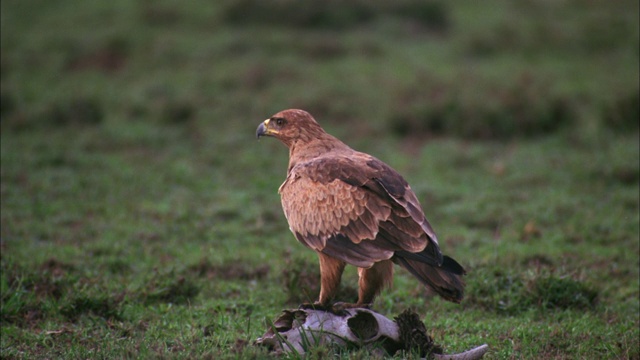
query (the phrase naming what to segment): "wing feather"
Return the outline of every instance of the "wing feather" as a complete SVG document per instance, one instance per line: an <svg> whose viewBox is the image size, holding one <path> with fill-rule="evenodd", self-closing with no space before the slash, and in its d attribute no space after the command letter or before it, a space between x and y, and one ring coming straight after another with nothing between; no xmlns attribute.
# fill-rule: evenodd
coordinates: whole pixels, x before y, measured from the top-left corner
<svg viewBox="0 0 640 360"><path fill-rule="evenodd" d="M393 257L394 252L382 249L373 242L369 241L364 241L358 244L354 243L348 238L340 233L329 238L324 249L321 250L322 253L341 260L358 267L369 268L376 262L389 259Z"/></svg>
<svg viewBox="0 0 640 360"><path fill-rule="evenodd" d="M283 208L291 229L299 241L316 250L358 266L367 267L380 260L392 258L394 251L420 252L430 245L428 253L433 254L435 262L442 263L442 258L435 234L425 217L415 195L405 180L386 164L366 154L354 152L348 156L324 156L293 166L280 189Z"/></svg>

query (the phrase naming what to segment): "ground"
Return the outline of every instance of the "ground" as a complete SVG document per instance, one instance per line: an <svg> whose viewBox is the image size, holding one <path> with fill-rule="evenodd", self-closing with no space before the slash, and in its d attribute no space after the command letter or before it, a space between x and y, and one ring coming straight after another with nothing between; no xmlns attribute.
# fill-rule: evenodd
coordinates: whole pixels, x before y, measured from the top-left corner
<svg viewBox="0 0 640 360"><path fill-rule="evenodd" d="M467 268L467 296L460 306L429 297L419 283L398 267L394 286L379 297L373 309L392 318L410 307L422 316L431 336L449 353L488 343L488 359L639 358L639 255L640 248L638 96L638 2L471 2L405 1L394 3L349 1L339 6L289 1L277 2L266 12L259 1L210 2L120 2L2 1L1 6L1 106L0 355L4 358L255 358L266 354L250 345L282 310L317 297L317 259L289 233L276 192L286 173L287 151L279 142L253 139L257 124L280 109L295 107L309 110L330 133L394 166L410 182L440 238L441 248ZM354 297L357 281L353 267L345 275L341 297ZM310 353L311 358L327 357L335 349L319 348ZM364 353L341 354L341 358L366 357Z"/></svg>

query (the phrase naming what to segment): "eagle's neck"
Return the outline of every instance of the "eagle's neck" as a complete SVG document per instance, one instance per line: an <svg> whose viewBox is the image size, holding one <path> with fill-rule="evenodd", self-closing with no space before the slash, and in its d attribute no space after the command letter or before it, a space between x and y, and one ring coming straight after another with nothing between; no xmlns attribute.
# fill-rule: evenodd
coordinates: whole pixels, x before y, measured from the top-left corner
<svg viewBox="0 0 640 360"><path fill-rule="evenodd" d="M353 151L351 148L336 138L328 134L324 134L322 138L317 139L307 142L298 141L291 144L289 148L289 162L288 171L290 171L295 165L309 161L335 151Z"/></svg>

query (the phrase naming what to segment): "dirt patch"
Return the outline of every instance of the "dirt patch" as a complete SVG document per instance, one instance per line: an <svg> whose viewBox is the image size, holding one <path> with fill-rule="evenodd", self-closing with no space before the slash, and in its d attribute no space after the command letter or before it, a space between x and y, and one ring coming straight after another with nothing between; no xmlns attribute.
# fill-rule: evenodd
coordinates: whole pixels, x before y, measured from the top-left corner
<svg viewBox="0 0 640 360"><path fill-rule="evenodd" d="M545 255L539 254L534 254L536 255L527 256L522 262L522 264L528 267L538 268L545 267L549 267L554 265L554 264L553 260L549 257Z"/></svg>
<svg viewBox="0 0 640 360"><path fill-rule="evenodd" d="M120 305L123 299L121 298L110 297L105 295L89 296L82 295L74 298L61 307L60 313L72 321L77 321L81 315L88 314L108 319L122 320Z"/></svg>
<svg viewBox="0 0 640 360"><path fill-rule="evenodd" d="M3 263L2 270L7 280L10 291L2 296L3 300L7 296L11 295L12 291L21 290L35 294L37 299L52 298L57 300L62 297L69 284L68 274L74 270L74 266L62 262L54 258L50 258L41 264L36 270L31 272L27 269L16 266L10 266Z"/></svg>
<svg viewBox="0 0 640 360"><path fill-rule="evenodd" d="M604 107L603 112L604 123L611 129L622 132L633 131L637 131L639 126L638 119L640 116L640 89L636 89L633 91L622 94L618 94L612 103Z"/></svg>
<svg viewBox="0 0 640 360"><path fill-rule="evenodd" d="M601 180L601 179L605 181L613 186L621 185L626 186L637 186L640 181L640 171L637 166L625 166L616 167L612 169L599 169L592 172L592 178L596 180Z"/></svg>
<svg viewBox="0 0 640 360"><path fill-rule="evenodd" d="M234 343L233 347L232 348L232 352L236 354L241 353L242 353L245 348L251 343L245 339L238 338Z"/></svg>
<svg viewBox="0 0 640 360"><path fill-rule="evenodd" d="M55 258L50 258L41 264L40 270L45 273L49 273L55 277L59 277L64 276L71 272L75 270L75 266L71 264L60 261Z"/></svg>
<svg viewBox="0 0 640 360"><path fill-rule="evenodd" d="M56 126L85 125L98 125L103 121L105 114L101 101L97 99L86 97L80 97L76 98L63 100L50 104L43 112L35 116L38 123Z"/></svg>
<svg viewBox="0 0 640 360"><path fill-rule="evenodd" d="M88 50L83 50L71 49L67 59L66 70L72 72L96 69L108 73L114 72L119 70L125 66L127 61L129 45L125 39L115 38L108 41L99 48Z"/></svg>
<svg viewBox="0 0 640 360"><path fill-rule="evenodd" d="M344 29L364 25L380 18L395 18L404 22L411 33L420 33L425 32L444 33L450 28L449 8L441 2L425 1L368 2L360 1L328 1L324 2L310 1L282 1L266 3L258 0L242 0L232 2L224 9L223 18L225 22L236 25L255 24L302 29Z"/></svg>
<svg viewBox="0 0 640 360"><path fill-rule="evenodd" d="M2 262L1 273L7 285L7 289L1 293L2 306L0 312L0 319L4 322L30 327L35 326L48 316L57 311L51 302L63 301L64 297L68 294L73 282L77 280L72 274L75 269L72 265L63 262L51 257L40 265L29 268L9 264L4 261Z"/></svg>
<svg viewBox="0 0 640 360"><path fill-rule="evenodd" d="M219 265L213 265L208 259L204 258L197 264L193 265L188 268L188 272L196 275L199 277L206 277L207 279L248 280L260 280L265 278L269 273L271 269L269 265L265 264L257 265L249 264L245 261L238 259L239 260L228 261Z"/></svg>
<svg viewBox="0 0 640 360"><path fill-rule="evenodd" d="M175 278L159 277L150 281L147 286L139 296L140 300L147 305L159 303L163 303L184 304L188 302L200 293L200 287L188 279L182 276Z"/></svg>

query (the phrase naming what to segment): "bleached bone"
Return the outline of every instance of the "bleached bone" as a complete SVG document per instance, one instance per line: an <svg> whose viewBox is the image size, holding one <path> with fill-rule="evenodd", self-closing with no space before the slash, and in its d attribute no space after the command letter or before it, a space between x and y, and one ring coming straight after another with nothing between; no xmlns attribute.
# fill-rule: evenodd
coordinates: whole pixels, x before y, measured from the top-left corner
<svg viewBox="0 0 640 360"><path fill-rule="evenodd" d="M407 344L407 339L423 336L428 337L423 325L420 321L417 328L411 328L407 329L405 325L398 324L406 312L396 318L397 321L391 320L380 314L365 308L345 309L340 315L322 310L306 309L284 310L262 337L256 340L256 344L263 345L276 352L292 352L302 355L312 346L323 345L330 345L342 347L365 347L377 352L385 351L390 354L394 354L398 350L410 350L413 344ZM473 360L482 358L489 347L485 344L463 353L447 355L439 354L432 354L437 360Z"/></svg>

